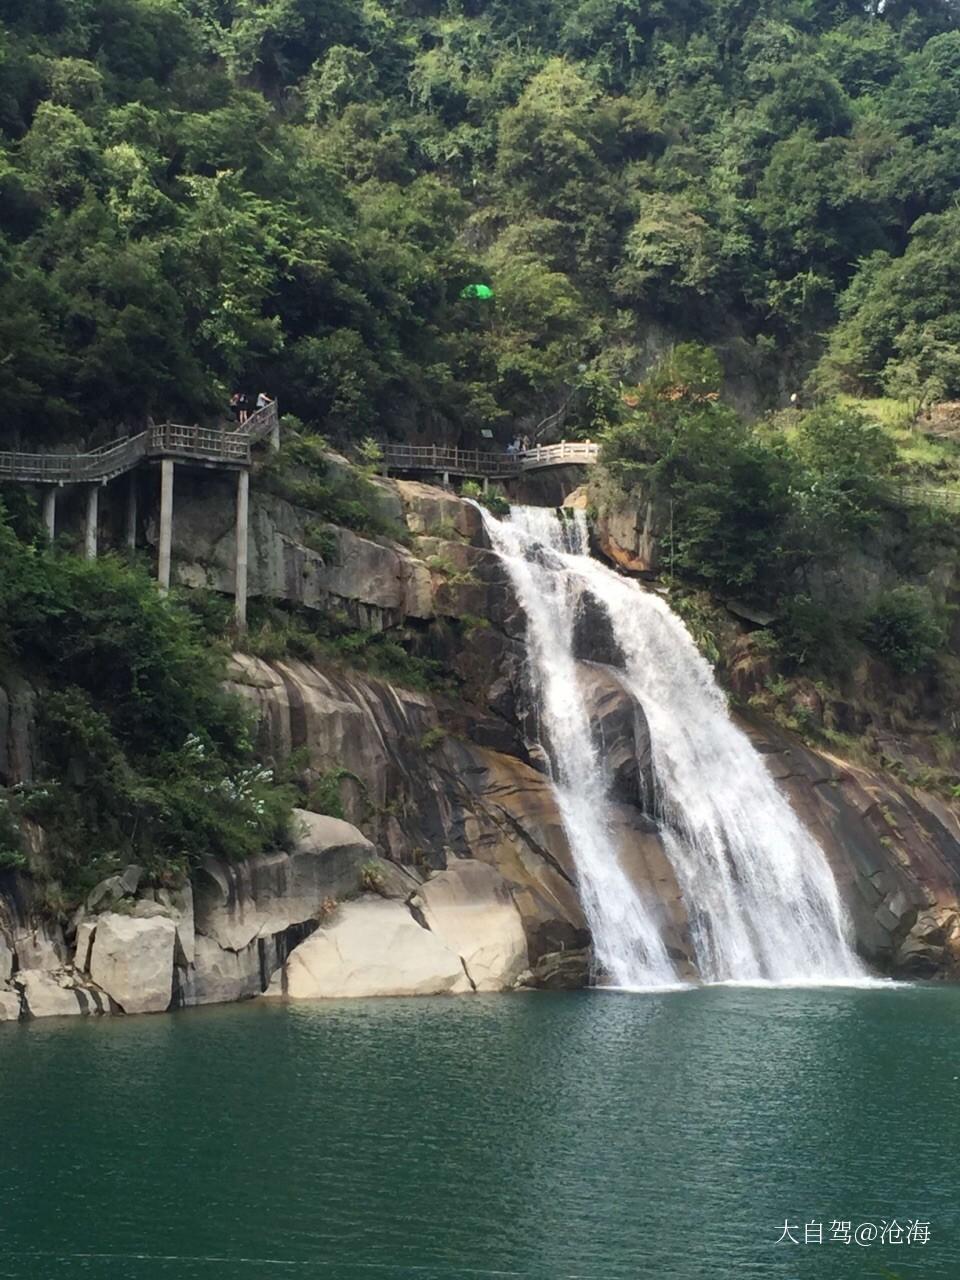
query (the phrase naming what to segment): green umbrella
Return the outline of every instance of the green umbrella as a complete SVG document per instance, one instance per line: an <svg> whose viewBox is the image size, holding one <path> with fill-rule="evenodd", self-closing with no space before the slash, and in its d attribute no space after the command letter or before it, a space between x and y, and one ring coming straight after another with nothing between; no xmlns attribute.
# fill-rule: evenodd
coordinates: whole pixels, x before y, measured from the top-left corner
<svg viewBox="0 0 960 1280"><path fill-rule="evenodd" d="M491 287L482 283L470 283L461 290L459 297L464 298L470 298L489 299L493 297L494 293Z"/></svg>

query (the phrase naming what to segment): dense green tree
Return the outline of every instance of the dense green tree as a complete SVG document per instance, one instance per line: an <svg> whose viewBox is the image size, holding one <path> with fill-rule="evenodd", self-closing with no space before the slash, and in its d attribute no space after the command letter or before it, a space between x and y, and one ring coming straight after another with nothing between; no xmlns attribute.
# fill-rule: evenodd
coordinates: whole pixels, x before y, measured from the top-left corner
<svg viewBox="0 0 960 1280"><path fill-rule="evenodd" d="M645 494L670 504L668 558L673 570L727 589L745 590L769 600L796 587L798 571L816 558L822 565L865 529L877 525L889 509L892 494L889 483L898 452L888 433L856 410L830 401L802 415L789 435L769 424L749 424L720 398L721 368L714 353L696 344L682 344L660 363L635 393L628 394L618 421L603 431L601 461L625 490L638 485Z"/></svg>
<svg viewBox="0 0 960 1280"><path fill-rule="evenodd" d="M938 216L928 215L914 226L910 243L903 257L894 258L885 252L868 257L841 303L841 320L832 337L819 374L824 385L847 390L891 393L931 400L960 394L960 212L954 210Z"/></svg>
<svg viewBox="0 0 960 1280"><path fill-rule="evenodd" d="M960 177L960 33L956 4L945 0L656 0L406 0L392 5L319 0L0 0L0 379L6 440L101 437L148 414L216 415L233 386L269 383L292 410L338 436L420 431L470 437L481 425L533 421L568 403L567 431L595 429L597 400L577 388L642 375L651 328L715 344L731 369L743 348L809 368L830 329L828 369L845 384L929 396L956 393L957 339L949 271L952 204ZM463 306L460 288L476 278L495 285L495 306Z"/></svg>

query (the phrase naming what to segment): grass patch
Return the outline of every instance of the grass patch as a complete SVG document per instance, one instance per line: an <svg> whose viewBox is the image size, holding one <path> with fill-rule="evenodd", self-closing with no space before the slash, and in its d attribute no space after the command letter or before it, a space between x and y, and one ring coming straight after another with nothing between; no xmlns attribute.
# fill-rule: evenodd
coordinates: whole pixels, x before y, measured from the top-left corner
<svg viewBox="0 0 960 1280"><path fill-rule="evenodd" d="M879 424L896 446L897 454L895 473L911 483L939 485L950 488L960 486L960 445L954 440L932 434L922 429L919 400L906 401L889 398L862 399L846 395L838 397L845 406L859 410L870 421Z"/></svg>

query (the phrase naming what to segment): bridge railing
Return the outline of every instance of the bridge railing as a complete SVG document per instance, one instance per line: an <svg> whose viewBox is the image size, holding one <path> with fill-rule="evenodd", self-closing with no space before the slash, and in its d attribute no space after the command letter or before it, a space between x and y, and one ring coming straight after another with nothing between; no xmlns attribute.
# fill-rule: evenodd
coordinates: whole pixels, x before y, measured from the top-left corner
<svg viewBox="0 0 960 1280"><path fill-rule="evenodd" d="M98 480L110 478L132 468L147 452L147 432L142 432L137 435L124 440L116 441L85 454L75 455L78 466L77 479Z"/></svg>
<svg viewBox="0 0 960 1280"><path fill-rule="evenodd" d="M231 431L182 424L166 423L151 429L150 434L149 450L151 454L191 456L215 461L247 463L250 457L250 437L244 427Z"/></svg>
<svg viewBox="0 0 960 1280"><path fill-rule="evenodd" d="M276 401L271 401L260 409L251 414L242 426L242 430L247 434L251 442L257 442L275 434L278 430L279 424L279 413Z"/></svg>
<svg viewBox="0 0 960 1280"><path fill-rule="evenodd" d="M592 442L562 442L550 445L538 445L531 449L516 453L469 450L446 446L387 445L383 451L383 462L387 469L439 472L496 477L516 475L522 471L557 465L588 465L597 462L600 447Z"/></svg>
<svg viewBox="0 0 960 1280"><path fill-rule="evenodd" d="M277 433L279 420L276 402L271 402L250 416L245 423L232 430L224 430L172 423L164 423L127 438L113 441L83 453L30 453L19 451L0 452L0 479L12 479L23 483L60 484L108 480L130 469L145 457L168 454L230 464L249 464L252 444Z"/></svg>
<svg viewBox="0 0 960 1280"><path fill-rule="evenodd" d="M502 454L444 446L387 445L383 451L383 462L388 469L403 470L448 471L471 474L508 474L517 469L516 459Z"/></svg>
<svg viewBox="0 0 960 1280"><path fill-rule="evenodd" d="M0 478L9 478L24 482L47 483L64 483L101 480L120 473L136 463L146 453L146 432L141 435L109 444L83 454L6 452L0 453Z"/></svg>
<svg viewBox="0 0 960 1280"><path fill-rule="evenodd" d="M0 478L16 479L26 482L49 483L57 483L71 479L76 460L76 455L64 454L37 454L15 451L0 452Z"/></svg>
<svg viewBox="0 0 960 1280"><path fill-rule="evenodd" d="M597 461L599 454L599 445L593 442L562 442L557 444L536 446L517 455L521 469L535 469L543 466L580 464L591 465Z"/></svg>

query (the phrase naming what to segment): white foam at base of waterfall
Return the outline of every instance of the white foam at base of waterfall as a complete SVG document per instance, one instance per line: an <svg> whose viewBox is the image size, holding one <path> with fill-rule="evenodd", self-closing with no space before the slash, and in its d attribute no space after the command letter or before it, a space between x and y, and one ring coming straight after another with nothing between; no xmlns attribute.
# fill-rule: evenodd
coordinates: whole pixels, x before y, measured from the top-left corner
<svg viewBox="0 0 960 1280"><path fill-rule="evenodd" d="M679 617L656 595L589 557L585 514L579 511L562 520L552 509L517 507L504 522L483 513L491 541L503 559L527 619L531 678L538 698L543 744L551 759L559 806L578 872L581 895L600 964L613 985L632 989L671 984L677 976L660 936L661 918L657 904L646 900L622 868L612 828L606 777L579 685L574 643L575 616L585 593L605 610L624 662L621 682L642 708L649 724L655 785L654 812L687 909L698 971L705 982L821 985L873 983L851 946L849 922L824 852L798 818L745 733L731 720L722 691Z"/></svg>

